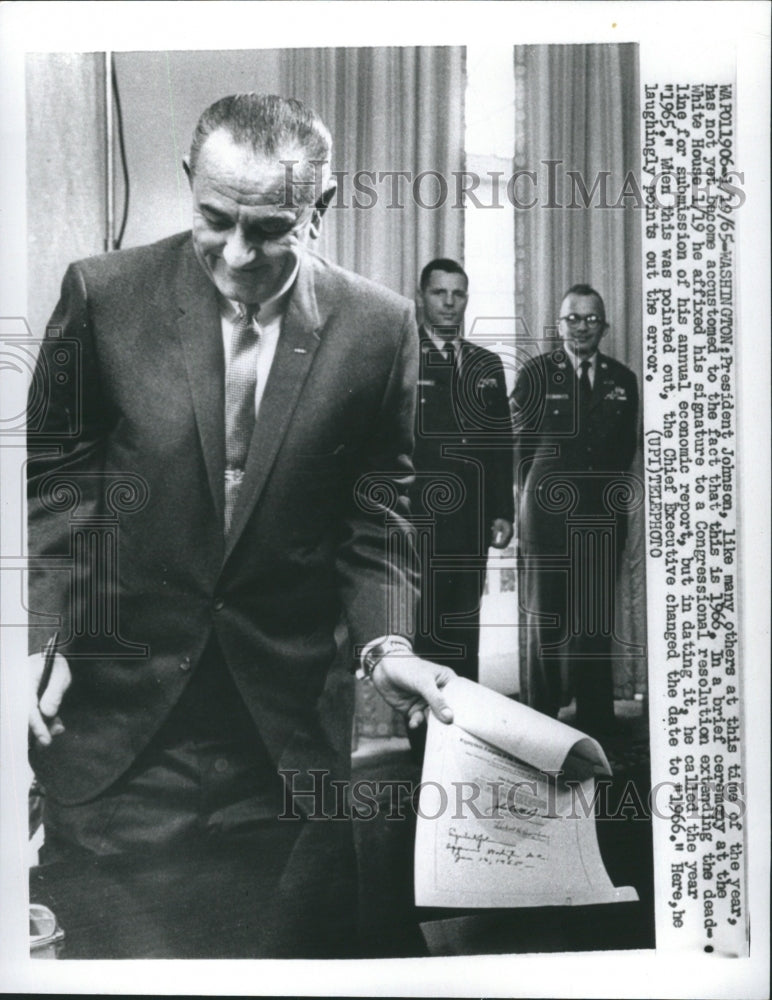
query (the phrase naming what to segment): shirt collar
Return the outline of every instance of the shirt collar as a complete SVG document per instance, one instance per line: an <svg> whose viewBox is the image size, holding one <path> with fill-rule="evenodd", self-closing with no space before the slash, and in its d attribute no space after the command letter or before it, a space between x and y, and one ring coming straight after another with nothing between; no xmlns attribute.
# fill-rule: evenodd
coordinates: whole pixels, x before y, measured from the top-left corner
<svg viewBox="0 0 772 1000"><path fill-rule="evenodd" d="M436 336L430 327L424 326L424 329L427 335L433 344L439 351L443 351L447 344L452 344L457 354L463 342L463 338L459 335L449 340L444 339Z"/></svg>
<svg viewBox="0 0 772 1000"><path fill-rule="evenodd" d="M583 361L587 360L589 363L589 370L595 370L597 366L598 353L597 349L590 357L580 357L576 355L566 342L564 346L573 367L578 372Z"/></svg>
<svg viewBox="0 0 772 1000"><path fill-rule="evenodd" d="M287 279L276 293L260 304L257 320L263 327L286 312L287 303L291 289L294 284L298 274L300 263L298 259ZM233 322L242 311L244 305L218 294L221 314L226 320Z"/></svg>

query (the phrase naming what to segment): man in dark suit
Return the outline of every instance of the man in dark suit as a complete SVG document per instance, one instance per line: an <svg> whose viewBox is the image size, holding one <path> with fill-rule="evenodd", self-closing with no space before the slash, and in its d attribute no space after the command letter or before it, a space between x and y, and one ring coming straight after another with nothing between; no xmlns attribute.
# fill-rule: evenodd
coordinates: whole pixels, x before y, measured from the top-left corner
<svg viewBox="0 0 772 1000"><path fill-rule="evenodd" d="M483 592L488 547L505 548L511 539L514 510L511 465L511 425L503 367L498 355L463 339L463 321L468 299L468 277L455 260L439 258L428 263L422 271L418 293L423 319L420 331L420 359L414 461L417 474L410 498L421 542L422 582L416 650L433 660L451 666L458 674L478 680L480 603Z"/></svg>
<svg viewBox="0 0 772 1000"><path fill-rule="evenodd" d="M627 530L625 513L636 491L628 473L636 448L638 420L638 388L635 373L597 349L608 328L603 300L592 287L582 284L570 288L562 300L558 325L562 345L525 363L518 376L511 399L515 436L515 474L518 491L517 541L519 560L519 601L526 618L525 655L521 657L521 700L555 718L560 708L576 696L576 726L600 737L612 731L614 715L611 641L613 633L614 585Z"/></svg>
<svg viewBox="0 0 772 1000"><path fill-rule="evenodd" d="M29 505L31 648L37 652L58 627L57 657L48 684L41 683L42 656L31 657L33 766L45 790L45 854L49 860L147 854L178 857L195 848L227 854L245 844L260 871L249 955L322 956L353 953L354 889L351 823L307 821L338 809L329 782L347 777L353 701L347 661L358 663L386 699L418 726L430 708L446 722L451 717L440 691L453 672L412 655L408 630L416 595L404 496L410 481L417 354L416 332L410 302L315 256L308 248L331 196L329 132L315 113L297 101L250 93L220 100L201 115L186 164L193 200L193 230L148 246L82 261L70 266L41 351L29 406ZM342 621L356 659L337 648Z"/></svg>

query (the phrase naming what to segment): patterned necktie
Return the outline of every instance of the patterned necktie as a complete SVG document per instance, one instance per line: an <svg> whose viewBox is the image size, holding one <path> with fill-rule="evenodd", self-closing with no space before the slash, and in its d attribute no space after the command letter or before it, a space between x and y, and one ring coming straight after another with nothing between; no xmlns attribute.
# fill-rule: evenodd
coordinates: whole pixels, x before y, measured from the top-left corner
<svg viewBox="0 0 772 1000"><path fill-rule="evenodd" d="M260 306L246 306L233 323L229 357L226 370L225 389L225 528L226 535L230 529L232 517L244 473L244 468L255 422L256 369L259 335L254 321Z"/></svg>
<svg viewBox="0 0 772 1000"><path fill-rule="evenodd" d="M592 389L589 375L589 371L591 363L589 359L584 359L580 364L579 389L579 394L580 406L584 408L588 407L591 399Z"/></svg>

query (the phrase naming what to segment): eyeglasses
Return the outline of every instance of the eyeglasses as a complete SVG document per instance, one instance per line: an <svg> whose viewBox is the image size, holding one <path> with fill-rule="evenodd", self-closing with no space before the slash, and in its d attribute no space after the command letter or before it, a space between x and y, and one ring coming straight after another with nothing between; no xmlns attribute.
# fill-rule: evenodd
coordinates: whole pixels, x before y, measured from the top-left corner
<svg viewBox="0 0 772 1000"><path fill-rule="evenodd" d="M588 328L592 329L596 329L605 325L605 319L597 314L580 315L572 313L559 318L573 328L578 327L582 322L586 323Z"/></svg>

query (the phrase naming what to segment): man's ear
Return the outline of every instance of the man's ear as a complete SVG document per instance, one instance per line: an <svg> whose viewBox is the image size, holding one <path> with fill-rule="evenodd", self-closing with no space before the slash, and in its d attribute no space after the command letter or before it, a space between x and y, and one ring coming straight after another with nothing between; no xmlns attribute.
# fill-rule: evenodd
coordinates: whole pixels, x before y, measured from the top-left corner
<svg viewBox="0 0 772 1000"><path fill-rule="evenodd" d="M321 196L315 204L309 232L311 237L315 239L319 236L322 218L334 196L337 189L336 185L332 184Z"/></svg>
<svg viewBox="0 0 772 1000"><path fill-rule="evenodd" d="M189 156L186 155L182 161L182 165L190 186L192 189L193 178L192 169L191 171Z"/></svg>

